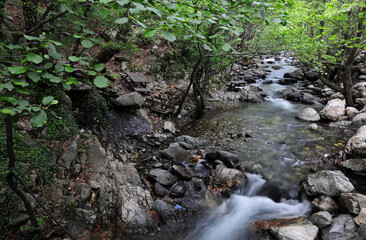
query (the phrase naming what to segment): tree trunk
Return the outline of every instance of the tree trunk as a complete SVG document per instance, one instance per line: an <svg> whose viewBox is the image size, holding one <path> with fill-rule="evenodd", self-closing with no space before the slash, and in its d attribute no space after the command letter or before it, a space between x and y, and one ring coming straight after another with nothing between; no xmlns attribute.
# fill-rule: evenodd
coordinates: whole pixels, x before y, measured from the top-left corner
<svg viewBox="0 0 366 240"><path fill-rule="evenodd" d="M174 115L174 118L177 118L181 111L183 107L183 105L187 96L188 96L190 89L192 86L199 73L199 70L201 66L203 59L202 57L198 59L194 67L193 68L191 75L189 84L185 93L179 105L179 107L177 111Z"/></svg>
<svg viewBox="0 0 366 240"><path fill-rule="evenodd" d="M15 181L14 180L14 175L12 171L12 169L15 165L15 160L13 136L12 124L10 120L6 117L5 116L4 120L6 131L6 142L8 157L9 158L8 167L9 172L6 177L6 180L10 188L20 197L24 204L28 214L31 222L35 228L38 228L39 226L38 222L35 215L30 203L25 195L18 187Z"/></svg>

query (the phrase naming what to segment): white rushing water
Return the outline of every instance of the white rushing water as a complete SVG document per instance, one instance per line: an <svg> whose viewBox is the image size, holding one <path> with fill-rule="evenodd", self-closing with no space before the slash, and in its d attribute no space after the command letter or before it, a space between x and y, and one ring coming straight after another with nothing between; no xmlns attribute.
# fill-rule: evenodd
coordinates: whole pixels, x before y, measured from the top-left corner
<svg viewBox="0 0 366 240"><path fill-rule="evenodd" d="M198 223L195 228L185 239L188 240L225 240L252 239L255 237L249 235L247 228L250 223L258 220L271 219L291 218L301 216L306 216L311 210L311 204L306 200L299 201L295 200L286 200L284 199L279 202L275 202L268 197L260 196L256 196L266 183L264 179L258 175L251 174L247 174L248 180L247 187L241 191L246 194L244 195L234 194L217 208L211 212L209 216L205 220Z"/></svg>

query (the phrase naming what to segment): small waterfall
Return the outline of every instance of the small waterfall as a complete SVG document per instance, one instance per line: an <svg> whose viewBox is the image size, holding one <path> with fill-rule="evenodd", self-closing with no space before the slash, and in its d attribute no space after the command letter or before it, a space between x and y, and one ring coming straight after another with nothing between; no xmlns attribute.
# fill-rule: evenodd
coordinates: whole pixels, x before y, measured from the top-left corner
<svg viewBox="0 0 366 240"><path fill-rule="evenodd" d="M258 196L265 185L266 181L258 175L251 174L247 174L248 180L246 186L241 190L239 194L234 194L216 209L212 211L206 220L198 223L195 228L184 240L213 240L211 239L222 240L255 239L255 236L251 236L247 229L248 225L252 222L259 220L269 219L290 218L301 216L305 216L311 211L311 204L306 200L299 201L297 200L287 200L283 199L279 202L274 201L268 197L264 196Z"/></svg>

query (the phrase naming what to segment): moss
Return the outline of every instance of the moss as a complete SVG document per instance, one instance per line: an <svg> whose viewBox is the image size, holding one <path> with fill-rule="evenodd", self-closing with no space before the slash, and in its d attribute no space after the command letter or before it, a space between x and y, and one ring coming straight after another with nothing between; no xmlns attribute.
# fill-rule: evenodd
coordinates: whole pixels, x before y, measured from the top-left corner
<svg viewBox="0 0 366 240"><path fill-rule="evenodd" d="M52 96L60 102L47 110L48 121L47 122L47 138L53 140L65 141L70 137L78 132L78 125L71 108L68 103L68 98L62 87L48 82L44 82L40 81L34 88L34 96L32 100L35 103L40 103L45 96Z"/></svg>
<svg viewBox="0 0 366 240"><path fill-rule="evenodd" d="M50 157L50 150L46 148L43 144L38 141L33 140L23 133L13 129L14 135L14 149L16 160L14 171L17 176L27 183L31 183L27 176L31 171L36 173L38 178L43 180L41 181L36 181L44 186L49 186L54 182L55 164ZM6 187L6 182L5 178L7 173L8 157L6 149L6 134L4 125L1 121L0 126L0 190L1 198L5 198L4 202L0 204L0 236L4 236L3 234L6 230L6 226L18 217L18 206L20 201L17 195ZM24 188L19 185L20 190Z"/></svg>
<svg viewBox="0 0 366 240"><path fill-rule="evenodd" d="M86 126L97 125L102 127L105 129L110 129L108 114L108 107L106 101L97 90L95 86L92 86L92 89L83 94L79 92L75 93L75 97L72 97L74 106L78 108L84 113L80 118L81 124Z"/></svg>

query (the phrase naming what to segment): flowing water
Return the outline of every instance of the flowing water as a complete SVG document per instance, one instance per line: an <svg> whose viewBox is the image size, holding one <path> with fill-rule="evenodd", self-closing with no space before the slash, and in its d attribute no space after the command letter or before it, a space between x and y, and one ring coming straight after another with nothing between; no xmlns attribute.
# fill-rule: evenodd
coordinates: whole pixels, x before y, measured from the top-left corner
<svg viewBox="0 0 366 240"><path fill-rule="evenodd" d="M297 185L309 172L309 164L332 147L340 149L344 147L344 140L339 137L339 133L334 132L325 126L319 126L319 131L312 131L307 128L310 123L300 121L294 118L296 113L309 106L298 103L293 103L276 96L275 92L287 87L276 83L283 77L284 73L294 71L296 68L281 60L282 69L274 70L267 76L266 81L271 80L273 84L264 84L260 81L256 85L262 88L267 96L265 102L260 104L246 104L242 107L231 110L210 112L193 127L194 131L188 131L187 134L205 139L209 139L213 145L224 150L236 152L244 164L262 172L267 179L276 185L286 186ZM294 200L281 199L278 203L259 193L268 182L257 175L247 174L249 180L247 186L241 191L233 195L216 208L212 210L210 215L198 222L195 229L191 231L185 239L215 239L219 240L236 239L255 239L255 236L249 236L246 229L249 223L258 220L288 218L307 215L310 211L310 204L306 199ZM234 137L241 133L244 137ZM311 106L319 109L322 106Z"/></svg>

